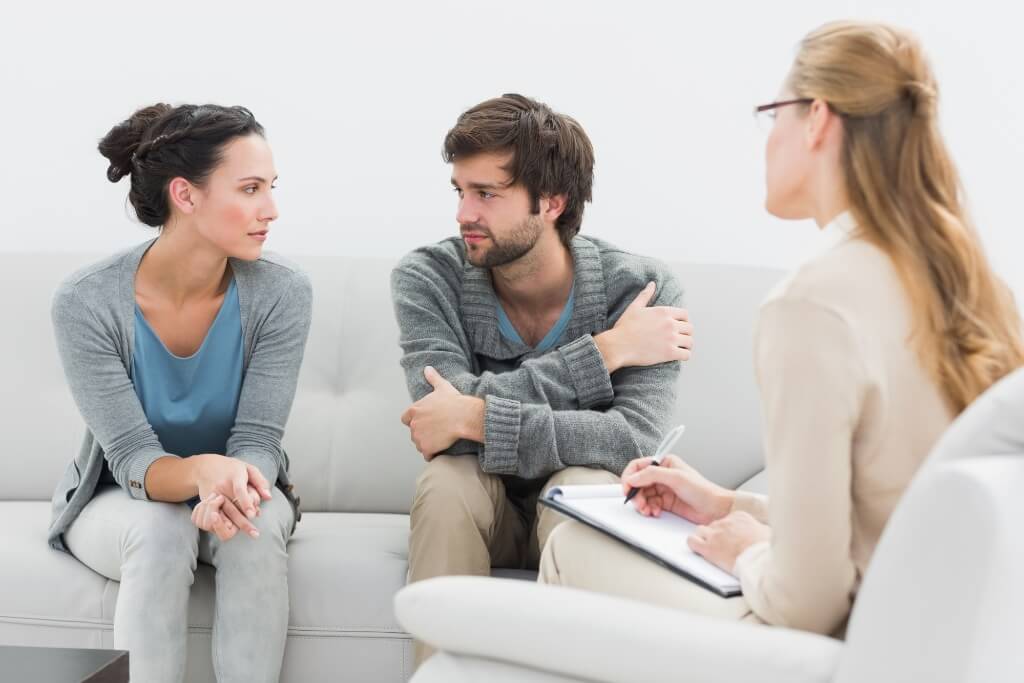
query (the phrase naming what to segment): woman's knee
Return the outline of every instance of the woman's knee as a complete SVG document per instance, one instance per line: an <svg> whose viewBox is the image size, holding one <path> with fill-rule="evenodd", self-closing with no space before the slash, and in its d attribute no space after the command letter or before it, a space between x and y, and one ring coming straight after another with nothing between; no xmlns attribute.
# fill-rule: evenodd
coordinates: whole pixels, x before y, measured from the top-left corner
<svg viewBox="0 0 1024 683"><path fill-rule="evenodd" d="M216 548L216 553L222 561L228 557L241 562L252 562L260 564L276 561L286 565L287 559L286 547L294 524L294 511L290 503L276 487L272 492L273 500L262 502L259 515L249 520L258 532L258 536L253 536L240 530L229 540L223 542L212 537L211 541Z"/></svg>
<svg viewBox="0 0 1024 683"><path fill-rule="evenodd" d="M198 530L191 521L191 510L186 504L146 502L135 507L133 517L124 528L124 535L121 541L124 563L129 564L133 562L154 563L169 566L182 566L194 570L198 549Z"/></svg>

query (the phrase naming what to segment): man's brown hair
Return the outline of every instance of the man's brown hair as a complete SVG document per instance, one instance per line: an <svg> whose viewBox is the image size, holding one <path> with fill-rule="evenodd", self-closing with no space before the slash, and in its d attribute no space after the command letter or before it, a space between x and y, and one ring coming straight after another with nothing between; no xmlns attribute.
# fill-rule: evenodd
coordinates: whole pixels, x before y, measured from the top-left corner
<svg viewBox="0 0 1024 683"><path fill-rule="evenodd" d="M505 169L511 177L510 184L522 183L530 194L532 214L540 213L539 201L542 196L566 195L566 205L556 224L562 242L567 245L580 230L585 202L591 201L594 159L592 145L580 124L571 117L555 112L545 104L518 94L507 94L478 104L462 114L444 139L443 157L447 163L481 153L511 153L512 157Z"/></svg>

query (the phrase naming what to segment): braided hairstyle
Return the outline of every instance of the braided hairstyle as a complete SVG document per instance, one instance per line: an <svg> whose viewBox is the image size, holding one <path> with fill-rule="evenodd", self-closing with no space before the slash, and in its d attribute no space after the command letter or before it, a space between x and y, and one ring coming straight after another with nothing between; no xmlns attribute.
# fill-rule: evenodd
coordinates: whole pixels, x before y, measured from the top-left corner
<svg viewBox="0 0 1024 683"><path fill-rule="evenodd" d="M166 189L173 178L181 177L196 185L202 185L220 162L226 145L238 137L254 134L264 136L264 130L248 109L238 106L228 107L217 105L181 105L176 107L161 103L140 109L114 127L99 141L98 150L110 162L106 174L109 181L115 183L125 176L130 176L129 200L139 221L148 226L157 227L164 225L170 216L170 205Z"/></svg>

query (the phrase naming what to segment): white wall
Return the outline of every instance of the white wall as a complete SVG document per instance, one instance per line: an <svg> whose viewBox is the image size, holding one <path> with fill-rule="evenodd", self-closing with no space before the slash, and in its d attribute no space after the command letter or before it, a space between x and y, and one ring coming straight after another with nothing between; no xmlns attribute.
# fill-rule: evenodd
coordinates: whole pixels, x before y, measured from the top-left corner
<svg viewBox="0 0 1024 683"><path fill-rule="evenodd" d="M21 3L0 22L1 250L112 250L146 238L148 230L130 221L125 208L127 181L111 185L94 144L106 130L138 107L158 100L249 105L268 130L280 174L278 194L281 216L267 246L282 252L368 253L393 256L454 232L454 201L440 153L441 139L460 111L485 98L512 90L535 96L580 119L592 138L598 158L595 198L583 229L632 249L673 259L790 265L806 252L815 233L810 223L784 224L763 213L763 138L750 113L754 104L772 100L802 34L827 20L848 17L884 19L910 27L922 36L942 85L942 124L963 175L975 217L995 264L1023 297L1024 273L1016 267L1021 254L1020 216L1024 48L1019 38L1020 12L1006 2L912 2L835 0L682 2L388 1L372 3L284 2L136 2Z"/></svg>

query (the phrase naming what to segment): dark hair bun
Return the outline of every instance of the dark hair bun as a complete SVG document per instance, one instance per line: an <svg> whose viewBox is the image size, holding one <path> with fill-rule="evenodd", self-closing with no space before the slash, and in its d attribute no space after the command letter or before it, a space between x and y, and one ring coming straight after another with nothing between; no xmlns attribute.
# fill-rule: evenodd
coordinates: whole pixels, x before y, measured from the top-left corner
<svg viewBox="0 0 1024 683"><path fill-rule="evenodd" d="M159 103L138 110L127 119L113 127L99 142L98 151L111 162L106 173L108 180L115 183L131 172L133 155L147 130L160 118L173 110L169 104Z"/></svg>
<svg viewBox="0 0 1024 683"><path fill-rule="evenodd" d="M196 186L202 185L222 160L225 146L235 138L252 134L263 136L264 130L249 110L238 106L227 107L213 104L201 105L184 104L175 107L161 103L140 109L110 130L97 145L100 153L110 161L106 176L112 183L130 175L128 199L139 221L148 226L161 227L172 214L167 189L172 179L180 176Z"/></svg>

